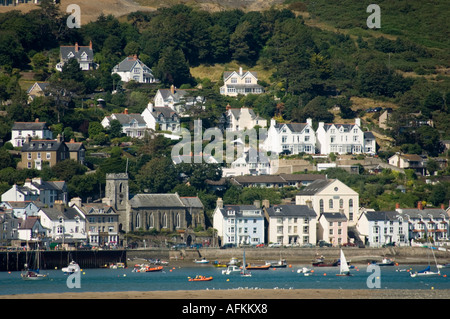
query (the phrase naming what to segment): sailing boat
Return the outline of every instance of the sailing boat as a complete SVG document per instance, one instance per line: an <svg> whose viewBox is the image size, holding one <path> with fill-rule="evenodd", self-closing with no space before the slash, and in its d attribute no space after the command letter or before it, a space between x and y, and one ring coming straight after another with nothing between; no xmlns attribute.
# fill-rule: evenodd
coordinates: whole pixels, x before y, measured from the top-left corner
<svg viewBox="0 0 450 319"><path fill-rule="evenodd" d="M247 271L246 267L245 250L244 248L243 255L243 263L241 275L243 277L251 277L251 272Z"/></svg>
<svg viewBox="0 0 450 319"><path fill-rule="evenodd" d="M35 262L35 269L32 269L28 268L28 264L27 263L24 265L25 269L26 270L22 271L21 276L23 280L42 280L48 278L47 274L40 274L39 271L40 264L39 259L40 259L40 255L39 246L38 248L35 252L35 257L36 255ZM26 259L28 258L28 254L26 252Z"/></svg>
<svg viewBox="0 0 450 319"><path fill-rule="evenodd" d="M335 275L339 276L351 276L350 272L349 267L342 249L340 251L340 273Z"/></svg>
<svg viewBox="0 0 450 319"><path fill-rule="evenodd" d="M411 277L424 276L440 276L440 272L434 252L433 247L432 248L430 244L430 248L432 252L437 270L437 272L431 271L431 269L429 257L428 258L428 266L424 269L423 270L412 273L412 272L410 273Z"/></svg>

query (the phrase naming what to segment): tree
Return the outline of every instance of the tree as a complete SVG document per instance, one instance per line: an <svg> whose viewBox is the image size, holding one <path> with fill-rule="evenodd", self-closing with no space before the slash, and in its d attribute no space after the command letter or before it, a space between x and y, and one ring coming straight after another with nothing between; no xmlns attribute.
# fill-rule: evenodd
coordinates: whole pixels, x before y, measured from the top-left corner
<svg viewBox="0 0 450 319"><path fill-rule="evenodd" d="M154 158L152 159L140 169L139 174L136 179L140 190L144 192L157 193L166 193L171 191L178 183L178 179L177 172L170 158L164 157L162 158Z"/></svg>
<svg viewBox="0 0 450 319"><path fill-rule="evenodd" d="M194 84L194 80L190 72L189 66L181 49L176 49L173 47L165 47L161 53L158 63L154 69L155 77L159 79L163 83L166 85L174 85L178 87L184 84Z"/></svg>
<svg viewBox="0 0 450 319"><path fill-rule="evenodd" d="M84 174L87 170L87 168L83 165L74 160L70 159L69 159L58 162L51 169L53 173L59 180L63 180L67 182L67 183L76 175L80 175Z"/></svg>

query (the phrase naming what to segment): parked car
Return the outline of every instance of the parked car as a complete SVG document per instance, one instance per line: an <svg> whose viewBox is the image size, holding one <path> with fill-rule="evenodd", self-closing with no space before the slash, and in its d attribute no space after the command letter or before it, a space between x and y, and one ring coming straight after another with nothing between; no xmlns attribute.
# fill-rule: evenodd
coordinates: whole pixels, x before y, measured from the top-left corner
<svg viewBox="0 0 450 319"><path fill-rule="evenodd" d="M354 247L358 246L354 243L348 242L349 243L345 243L341 246L346 247Z"/></svg>
<svg viewBox="0 0 450 319"><path fill-rule="evenodd" d="M273 248L277 248L282 246L282 244L280 243L271 243L270 242L269 247Z"/></svg>
<svg viewBox="0 0 450 319"><path fill-rule="evenodd" d="M332 247L332 244L327 242L323 240L321 240L318 242L318 246L321 247Z"/></svg>
<svg viewBox="0 0 450 319"><path fill-rule="evenodd" d="M226 243L228 244L225 244L219 248L221 249L234 248L235 246L235 244L230 243Z"/></svg>
<svg viewBox="0 0 450 319"><path fill-rule="evenodd" d="M300 247L307 248L312 248L315 246L313 244L309 243L305 243Z"/></svg>
<svg viewBox="0 0 450 319"><path fill-rule="evenodd" d="M201 243L197 243L193 244L189 247L195 249L199 249L203 247L203 244Z"/></svg>
<svg viewBox="0 0 450 319"><path fill-rule="evenodd" d="M261 244L257 244L256 247L257 248L263 248L265 246L262 242Z"/></svg>

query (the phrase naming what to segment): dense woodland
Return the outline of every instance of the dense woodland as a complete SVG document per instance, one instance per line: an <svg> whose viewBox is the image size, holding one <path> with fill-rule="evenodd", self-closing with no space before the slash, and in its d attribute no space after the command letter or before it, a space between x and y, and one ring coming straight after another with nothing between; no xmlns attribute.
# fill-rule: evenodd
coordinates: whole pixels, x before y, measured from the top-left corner
<svg viewBox="0 0 450 319"><path fill-rule="evenodd" d="M48 123L55 134L63 133L66 140L72 138L85 142L88 149L87 168L69 160L41 171L15 169L18 159L7 151L12 148L7 142L0 152L0 194L14 183L22 183L26 177L38 176L67 180L71 197L79 196L85 199L102 197L106 172L123 172L126 166L130 175L132 192L176 192L184 196L200 196L209 211L214 207L217 196L223 196L227 203L249 203L256 199L269 198L274 203L293 195L296 190L238 189L231 186L223 193L213 193L206 188L205 179L218 180L222 169L217 165L196 164L175 166L170 159L170 141L161 137L136 140L125 148L121 146L130 139L122 136L118 127L105 131L100 123L104 116L128 108L130 112L142 112L158 88L166 88L171 84L181 88L198 88L197 94L206 97L206 111L194 110L190 119L183 122L183 127L191 128L194 117L202 119L204 128L216 126L227 104L237 107L250 106L267 119L274 117L281 121L304 122L309 116L315 121L333 122L334 118L331 108L340 106L340 118L347 119L364 116L365 110L352 108L351 96L366 97L395 104L389 130L380 132L394 139L393 148L380 150L379 156L386 158L396 151L433 156L446 156L441 140L450 139L449 76L438 70L450 68L449 38L444 36L442 25L437 29L419 29L415 20L399 13L416 13L424 8L420 1L396 1L396 5L381 1L392 10L383 11L384 34L364 28L367 15L363 1L347 1L334 11L326 1L286 1L285 8L256 12L233 10L218 12L201 11L185 5L179 5L150 12L136 12L124 17L102 16L78 29L67 29L66 16L51 1L43 0L37 9L25 14L16 11L0 14L0 98L4 115L0 117L0 138L8 142L13 121L32 121L37 118ZM328 177L337 177L360 193L361 205L378 209L393 209L396 202L412 207L420 199L437 206L450 200L450 183L427 185L413 174L401 175L388 171L375 175L352 176L340 170L329 170ZM259 83L267 89L265 94L243 96L233 100L218 94L222 79L193 77L190 70L198 65L219 66L233 61L247 69L257 66L271 75ZM136 54L162 82L158 84L119 83L120 77L111 75L111 69L126 56ZM75 44L87 45L92 42L98 70L86 72L80 70L76 61L66 64L60 73L54 69L59 57L59 45ZM35 81L49 81L52 97L39 97L28 104L26 90L22 82L23 72L33 72ZM304 11L325 20L337 29L329 31L308 25L302 15ZM440 13L429 23L448 25L444 11L445 1L438 1ZM433 120L435 127L410 125L413 115L417 121ZM104 159L89 156L90 152L110 152L111 157ZM106 101L106 108L97 108L95 101L99 96ZM397 185L407 185L407 193L396 192ZM438 175L448 175L448 169L439 171Z"/></svg>

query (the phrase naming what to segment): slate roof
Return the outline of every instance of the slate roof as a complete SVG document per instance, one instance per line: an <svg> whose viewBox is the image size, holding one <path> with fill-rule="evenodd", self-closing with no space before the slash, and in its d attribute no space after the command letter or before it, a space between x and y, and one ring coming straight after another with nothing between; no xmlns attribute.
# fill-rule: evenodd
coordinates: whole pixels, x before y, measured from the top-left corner
<svg viewBox="0 0 450 319"><path fill-rule="evenodd" d="M141 114L135 113L126 114L124 113L114 113L114 115L115 119L119 121L122 125L126 125L130 124L133 120L137 121L138 124L142 125L146 125L146 123ZM111 117L108 118L111 120Z"/></svg>
<svg viewBox="0 0 450 319"><path fill-rule="evenodd" d="M84 218L78 211L78 210L72 207L64 207L64 209L62 212L59 208L53 207L42 207L41 209L52 221L58 220L61 215L66 219L72 220L76 217Z"/></svg>
<svg viewBox="0 0 450 319"><path fill-rule="evenodd" d="M407 215L411 218L420 218L421 215L424 218L429 218L428 214L429 215L430 215L434 218L442 218L442 214L443 215L447 218L449 218L447 214L445 209L435 208L427 208L421 209L415 208L412 208L408 209L398 209L399 215L403 216Z"/></svg>
<svg viewBox="0 0 450 319"><path fill-rule="evenodd" d="M12 130L37 130L35 131L44 130L48 130L47 123L45 122L15 122L12 127Z"/></svg>
<svg viewBox="0 0 450 319"><path fill-rule="evenodd" d="M94 56L93 50L88 46L78 46L78 51L75 51L75 45L71 46L60 46L60 54L63 62L64 61L68 61L69 59L69 54L72 53L74 58L78 60L80 60L82 56L83 53L86 53L88 58L87 57L87 61L92 61Z"/></svg>
<svg viewBox="0 0 450 319"><path fill-rule="evenodd" d="M148 207L162 207L160 208L169 207L175 208L178 207L185 207L184 203L177 194L137 194L130 200L130 204L132 208Z"/></svg>
<svg viewBox="0 0 450 319"><path fill-rule="evenodd" d="M261 211L261 208L258 208L254 205L224 205L224 207L219 209L221 210L220 211L224 217L228 218L229 217L242 217L243 215L243 211L252 210L257 210ZM234 212L234 214L230 214L230 212ZM262 215L260 216L254 216L257 217L261 217Z"/></svg>
<svg viewBox="0 0 450 319"><path fill-rule="evenodd" d="M303 131L303 129L308 125L305 123L287 123L283 125L285 125L293 132L299 132L299 133ZM282 127L281 125L280 127Z"/></svg>
<svg viewBox="0 0 450 319"><path fill-rule="evenodd" d="M32 85L31 85L27 91L28 95L34 87L37 86L43 91L44 91L47 86L49 86L50 83L48 82L36 82Z"/></svg>
<svg viewBox="0 0 450 319"><path fill-rule="evenodd" d="M58 142L58 140L31 140L31 142L29 143L24 143L22 147L22 152L43 151L56 151L60 149L61 147L66 148L68 148L67 147L64 142Z"/></svg>
<svg viewBox="0 0 450 319"><path fill-rule="evenodd" d="M395 211L367 211L365 213L367 220L372 221L394 221L399 220L395 217L399 215L399 213Z"/></svg>
<svg viewBox="0 0 450 319"><path fill-rule="evenodd" d="M338 212L334 212L330 213L322 213L321 216L322 217L326 219L328 221L335 221L333 222L340 221L347 221L345 214Z"/></svg>
<svg viewBox="0 0 450 319"><path fill-rule="evenodd" d="M186 207L198 208L202 208L203 209L204 207L201 201L198 197L180 197L181 201L183 202Z"/></svg>
<svg viewBox="0 0 450 319"><path fill-rule="evenodd" d="M253 71L248 71L242 72L242 75L239 74L239 72L233 71L225 71L223 74L223 79L225 80L230 77L233 73L238 76L242 78L244 78L247 74L247 72L251 74L256 78L257 78L257 72Z"/></svg>
<svg viewBox="0 0 450 319"><path fill-rule="evenodd" d="M137 58L133 56L128 56L130 57L127 57L118 64L113 68L113 72L128 72L132 70L135 66L137 63L144 71L145 72L151 72L151 69L147 66L140 60Z"/></svg>
<svg viewBox="0 0 450 319"><path fill-rule="evenodd" d="M174 115L178 115L174 110L169 107L153 107L153 111L152 113L155 118L157 118L161 113L165 118L169 118L173 116Z"/></svg>
<svg viewBox="0 0 450 319"><path fill-rule="evenodd" d="M313 209L308 207L307 205L274 205L267 208L266 207L267 214L268 212L269 217L316 217L317 215Z"/></svg>
<svg viewBox="0 0 450 319"><path fill-rule="evenodd" d="M330 184L336 180L334 179L318 179L308 185L299 192L298 195L313 195L317 193L326 187Z"/></svg>

